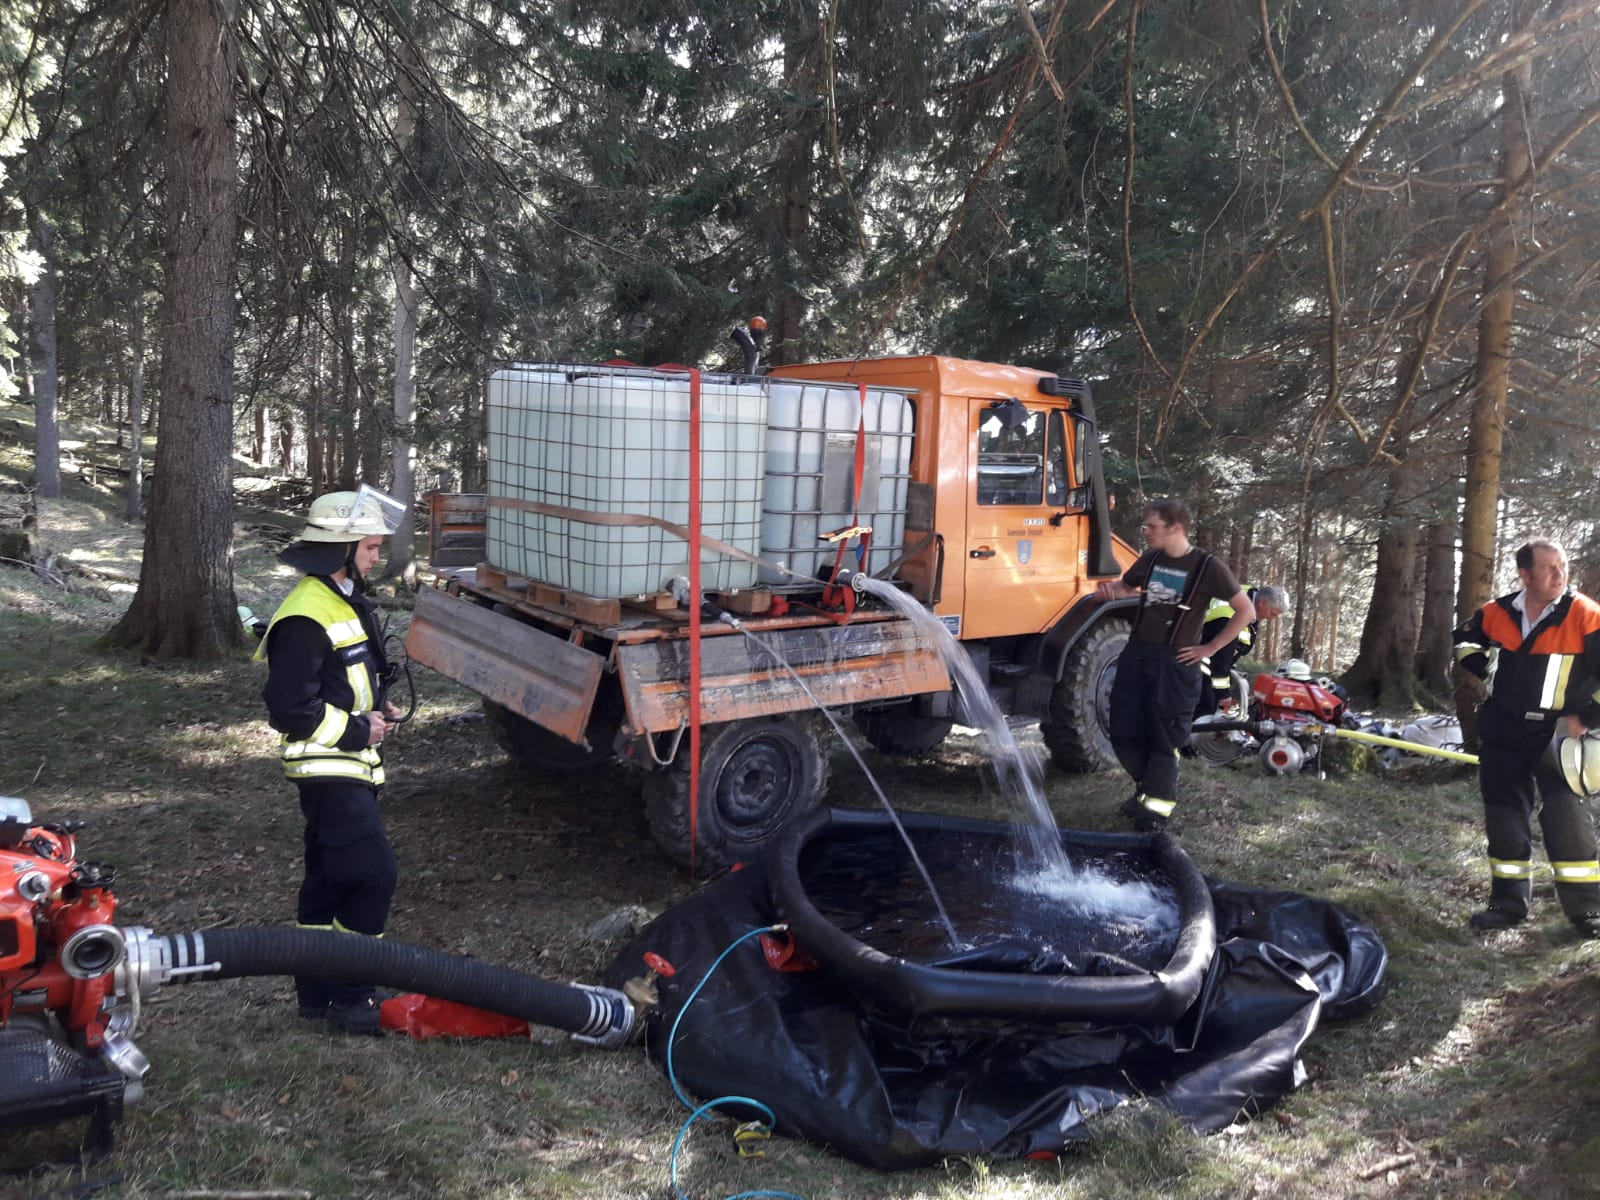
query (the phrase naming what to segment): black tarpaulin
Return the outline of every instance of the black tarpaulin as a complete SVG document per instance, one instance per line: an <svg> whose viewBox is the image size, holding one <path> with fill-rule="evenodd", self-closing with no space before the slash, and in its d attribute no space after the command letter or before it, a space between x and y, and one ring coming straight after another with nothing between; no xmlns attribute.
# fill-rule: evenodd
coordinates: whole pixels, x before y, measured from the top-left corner
<svg viewBox="0 0 1600 1200"><path fill-rule="evenodd" d="M1368 1010L1382 994L1387 957L1374 930L1335 904L1294 893L1253 890L1209 880L1217 942L1194 1002L1171 1023L1118 1017L1064 1021L923 1018L881 1003L831 970L774 970L757 938L747 941L725 959L682 1018L672 1054L678 1082L702 1101L730 1095L759 1099L776 1113L778 1132L805 1138L862 1164L887 1169L922 1167L953 1155L1018 1157L1055 1152L1086 1133L1092 1116L1141 1096L1160 1102L1197 1130L1216 1130L1269 1105L1301 1083L1300 1049L1322 1019L1348 1018ZM612 963L607 981L615 986L643 972L642 954L654 951L674 965L677 974L657 981L662 1001L646 1032L649 1054L664 1065L666 1036L686 999L719 955L741 936L780 920L767 865L751 865L708 886L658 918Z"/></svg>

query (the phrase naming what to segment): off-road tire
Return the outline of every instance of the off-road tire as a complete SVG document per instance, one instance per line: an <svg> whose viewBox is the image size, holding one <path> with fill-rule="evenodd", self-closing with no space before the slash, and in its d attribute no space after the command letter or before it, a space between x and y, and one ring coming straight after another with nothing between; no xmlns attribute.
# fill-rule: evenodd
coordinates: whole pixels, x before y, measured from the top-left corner
<svg viewBox="0 0 1600 1200"><path fill-rule="evenodd" d="M567 774L601 768L615 761L609 739L602 747L591 738L591 749L586 749L539 726L495 702L485 699L483 705L486 725L497 744L523 765L540 773Z"/></svg>
<svg viewBox="0 0 1600 1200"><path fill-rule="evenodd" d="M853 721L875 750L885 754L912 757L929 753L945 740L954 725L952 718L930 716L913 712L913 702L889 707L860 710L853 714Z"/></svg>
<svg viewBox="0 0 1600 1200"><path fill-rule="evenodd" d="M1109 699L1117 661L1126 645L1132 627L1127 617L1108 615L1087 632L1070 651L1061 678L1051 692L1048 720L1041 723L1041 733L1056 765L1069 772L1088 773L1109 770L1119 766L1109 736Z"/></svg>
<svg viewBox="0 0 1600 1200"><path fill-rule="evenodd" d="M693 870L702 876L734 864L757 858L789 823L817 808L826 789L830 765L822 734L814 717L793 713L710 726L703 731L697 819L694 834ZM672 766L650 772L643 786L647 820L654 838L672 861L686 868L691 866L688 742L686 737Z"/></svg>

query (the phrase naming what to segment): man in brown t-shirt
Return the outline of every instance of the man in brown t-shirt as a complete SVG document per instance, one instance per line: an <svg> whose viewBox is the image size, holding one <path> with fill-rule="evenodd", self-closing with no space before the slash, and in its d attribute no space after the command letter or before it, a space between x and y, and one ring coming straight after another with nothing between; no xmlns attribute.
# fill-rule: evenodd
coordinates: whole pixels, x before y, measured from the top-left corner
<svg viewBox="0 0 1600 1200"><path fill-rule="evenodd" d="M1135 792L1119 810L1141 831L1162 830L1175 809L1180 749L1189 743L1192 718L1204 681L1199 663L1231 643L1256 616L1252 602L1224 563L1188 542L1191 513L1179 499L1153 500L1145 509L1141 531L1150 548L1118 580L1099 583L1095 596L1103 601L1139 596L1141 601L1128 644L1118 662L1110 700L1109 735L1118 759L1134 780ZM1226 600L1235 612L1213 640L1201 642L1205 613L1212 600Z"/></svg>

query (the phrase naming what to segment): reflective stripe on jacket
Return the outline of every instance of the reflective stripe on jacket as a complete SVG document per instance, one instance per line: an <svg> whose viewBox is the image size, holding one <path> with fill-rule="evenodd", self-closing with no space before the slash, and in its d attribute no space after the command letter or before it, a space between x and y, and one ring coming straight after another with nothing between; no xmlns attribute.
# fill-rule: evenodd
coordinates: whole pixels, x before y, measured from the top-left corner
<svg viewBox="0 0 1600 1200"><path fill-rule="evenodd" d="M1488 693L1484 708L1530 722L1552 721L1559 715L1576 714L1592 728L1600 721L1600 605L1579 593L1567 592L1526 639L1522 632L1522 616L1514 603L1517 594L1500 597L1478 611L1454 635L1456 662L1487 683Z"/></svg>
<svg viewBox="0 0 1600 1200"><path fill-rule="evenodd" d="M280 732L280 754L285 775L292 780L339 779L382 784L383 772L379 747L366 745L367 722L354 720L381 707L382 652L354 604L323 578L308 575L296 586L276 612L257 653L269 657L273 674L264 693L272 726ZM293 617L307 618L319 628L325 640L312 643L308 632L295 634L304 650L294 656L304 662L286 660L287 651L273 643L280 622Z"/></svg>

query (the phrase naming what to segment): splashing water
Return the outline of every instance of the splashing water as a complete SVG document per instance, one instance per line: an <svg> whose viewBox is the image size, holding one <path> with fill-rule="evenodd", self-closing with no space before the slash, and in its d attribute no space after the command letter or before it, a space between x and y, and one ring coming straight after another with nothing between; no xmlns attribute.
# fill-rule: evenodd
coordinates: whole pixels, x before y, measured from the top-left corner
<svg viewBox="0 0 1600 1200"><path fill-rule="evenodd" d="M786 659L770 644L743 626L739 625L734 627L785 669L832 726L841 743L849 750L868 781L905 845L916 868L927 888L952 947L961 947L961 942L924 862L875 777L833 713L821 703L803 678Z"/></svg>
<svg viewBox="0 0 1600 1200"><path fill-rule="evenodd" d="M1037 759L1023 752L970 657L940 619L918 601L887 581L857 575L863 589L912 622L942 655L956 689L963 723L977 727L984 734L1001 788L1021 802L1025 819L1017 827L1037 868L1018 870L1011 883L1016 889L1069 901L1078 911L1131 916L1149 912L1157 900L1147 885L1135 881L1121 882L1075 868L1064 852L1055 818L1046 801Z"/></svg>

